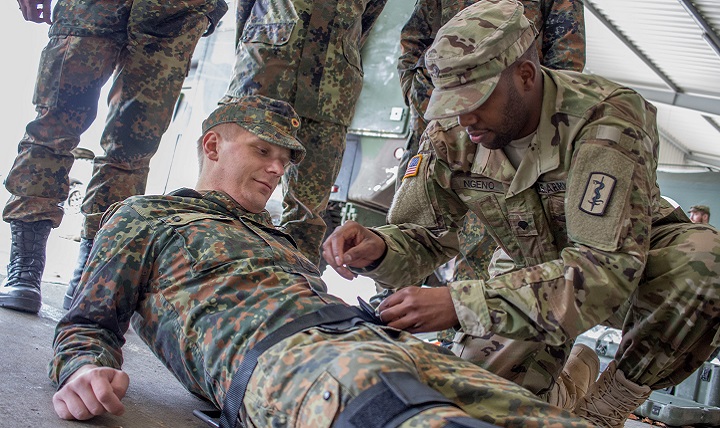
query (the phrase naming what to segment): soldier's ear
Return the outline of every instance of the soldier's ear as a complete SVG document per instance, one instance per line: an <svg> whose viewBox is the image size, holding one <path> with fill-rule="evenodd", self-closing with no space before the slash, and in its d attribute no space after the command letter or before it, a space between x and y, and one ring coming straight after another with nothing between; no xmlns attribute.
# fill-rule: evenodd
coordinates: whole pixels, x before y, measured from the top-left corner
<svg viewBox="0 0 720 428"><path fill-rule="evenodd" d="M528 91L533 88L537 81L538 74L539 70L534 62L529 60L524 60L517 64L516 68L515 73L519 81L522 88L526 91Z"/></svg>
<svg viewBox="0 0 720 428"><path fill-rule="evenodd" d="M215 131L211 129L204 135L202 139L203 151L204 156L210 160L217 161L218 157L218 147L220 139L219 134Z"/></svg>

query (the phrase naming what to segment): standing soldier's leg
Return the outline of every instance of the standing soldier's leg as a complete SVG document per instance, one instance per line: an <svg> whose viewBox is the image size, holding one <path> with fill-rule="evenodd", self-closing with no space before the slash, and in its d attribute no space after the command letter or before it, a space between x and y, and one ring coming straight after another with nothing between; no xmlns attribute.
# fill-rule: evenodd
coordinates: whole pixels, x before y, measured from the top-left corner
<svg viewBox="0 0 720 428"><path fill-rule="evenodd" d="M0 289L0 306L30 312L38 312L41 306L40 285L45 262L45 248L50 228L59 226L63 213L61 204L69 192L68 174L74 160L71 151L78 145L81 135L95 119L100 90L111 74L122 43L122 37L103 25L107 16L90 7L80 7L73 2L61 1L56 6L48 44L42 53L33 102L38 113L37 118L28 124L25 135L19 145L19 153L5 183L6 187L12 195L3 212L3 219L11 223L12 237L11 261L8 267L8 276ZM122 20L117 2L112 2L113 21ZM76 36L78 21L88 26L81 31L82 36Z"/></svg>
<svg viewBox="0 0 720 428"><path fill-rule="evenodd" d="M631 299L622 325L623 337L614 360L576 408L578 414L601 426L621 428L629 413L645 401L651 391L678 384L701 366L720 343L718 328L720 324L720 233L709 225L688 224L667 225L654 228L651 233L651 246L643 279Z"/></svg>
<svg viewBox="0 0 720 428"><path fill-rule="evenodd" d="M282 216L280 226L294 238L300 251L316 266L320 260L320 249L326 226L321 214L327 207L332 186L339 172L344 151L347 128L341 125L317 121L303 117L298 137L306 149L306 156L300 164L289 166L282 180L284 210Z"/></svg>
<svg viewBox="0 0 720 428"><path fill-rule="evenodd" d="M459 248L459 253L456 259L454 278L455 281L466 280L485 280L489 278L488 269L492 257L497 245L492 237L486 232L484 226L474 212L468 212L462 227L458 232Z"/></svg>
<svg viewBox="0 0 720 428"><path fill-rule="evenodd" d="M82 234L81 251L74 274L65 297L64 307L69 308L103 213L111 205L131 196L144 194L149 170L149 164L159 145L162 136L169 125L174 107L189 67L191 56L198 41L208 27L208 21L205 15L207 2L200 0L177 2L164 2L144 0L137 0L132 3L127 22L127 43L120 55L116 74L108 99L109 110L105 128L100 142L105 154L94 159L93 172L82 207L85 218Z"/></svg>

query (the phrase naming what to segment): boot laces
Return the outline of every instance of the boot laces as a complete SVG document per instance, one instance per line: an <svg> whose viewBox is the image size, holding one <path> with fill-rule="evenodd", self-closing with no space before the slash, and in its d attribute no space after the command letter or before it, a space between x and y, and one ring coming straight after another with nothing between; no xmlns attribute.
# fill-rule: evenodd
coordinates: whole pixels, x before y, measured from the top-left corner
<svg viewBox="0 0 720 428"><path fill-rule="evenodd" d="M634 392L611 376L605 379L598 389L598 393L594 401L585 401L586 406L584 410L592 421L600 426L613 427L619 426L622 427L628 415L638 407L646 398L644 394ZM606 408L598 409L597 401L604 403Z"/></svg>

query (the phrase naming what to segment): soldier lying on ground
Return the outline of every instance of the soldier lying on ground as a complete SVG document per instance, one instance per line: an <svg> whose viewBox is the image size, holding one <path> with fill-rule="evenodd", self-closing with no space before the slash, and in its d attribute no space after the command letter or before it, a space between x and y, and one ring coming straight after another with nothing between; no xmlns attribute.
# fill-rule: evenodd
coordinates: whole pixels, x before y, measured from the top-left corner
<svg viewBox="0 0 720 428"><path fill-rule="evenodd" d="M600 77L541 68L533 43L537 33L522 13L522 5L512 0L497 0L471 4L442 27L425 58L435 86L425 115L434 120L425 132L419 154L396 195L388 217L390 224L371 231L355 223L346 223L324 243L324 258L344 276L351 279L355 267L388 289L417 284L433 269L458 253L457 229L468 211L475 212L498 244L488 280L455 281L442 288L407 287L393 294L379 306L382 319L390 325L414 332L442 330L460 324L465 334L475 337L480 351L472 361L543 396L553 391L576 336L600 323L624 329L617 356L583 398L578 396L572 411L603 427L622 427L627 416L655 390L676 384L694 372L720 343L720 235L712 226L692 224L683 212L662 199L656 180L659 142L655 108L635 92ZM462 341L453 350L462 355Z"/></svg>
<svg viewBox="0 0 720 428"><path fill-rule="evenodd" d="M247 427L293 426L326 427L344 420L347 426L365 426L370 421L417 426L485 426L473 417L503 426L590 426L561 409L543 402L528 391L404 332L380 324L370 315L327 293L316 267L297 250L289 236L275 229L264 207L288 165L300 161L305 151L295 137L300 121L289 104L259 96L247 96L238 103L220 106L203 124L203 135L199 142L200 174L196 190L182 189L166 196L138 196L117 204L106 214L72 308L57 326L49 375L60 387L52 402L60 418L84 420L108 412L119 416L125 410L121 402L129 384L128 375L121 370L123 337L130 324L157 356L189 391L227 410L225 427L234 427L238 414Z"/></svg>

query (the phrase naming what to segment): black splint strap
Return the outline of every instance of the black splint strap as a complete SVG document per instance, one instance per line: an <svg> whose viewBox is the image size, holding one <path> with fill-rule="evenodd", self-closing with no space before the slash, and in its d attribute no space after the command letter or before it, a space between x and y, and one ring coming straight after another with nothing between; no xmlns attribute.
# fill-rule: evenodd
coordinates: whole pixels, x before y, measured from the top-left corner
<svg viewBox="0 0 720 428"><path fill-rule="evenodd" d="M374 314L357 307L338 304L324 306L316 312L304 315L274 331L265 337L246 353L240 366L234 375L229 388L226 394L219 424L220 428L235 428L238 421L239 410L241 409L247 385L256 366L258 358L268 349L279 342L299 332L312 327L328 325L351 320L355 318L362 321L378 324L383 323Z"/></svg>
<svg viewBox="0 0 720 428"><path fill-rule="evenodd" d="M396 427L405 421L425 410L435 407L458 407L455 403L435 390L420 382L413 374L405 372L379 373L382 381L361 393L348 404L338 418L334 428L375 428Z"/></svg>
<svg viewBox="0 0 720 428"><path fill-rule="evenodd" d="M467 417L455 417L451 418L448 418L448 423L444 428L497 428L498 426L480 420Z"/></svg>

